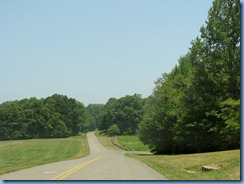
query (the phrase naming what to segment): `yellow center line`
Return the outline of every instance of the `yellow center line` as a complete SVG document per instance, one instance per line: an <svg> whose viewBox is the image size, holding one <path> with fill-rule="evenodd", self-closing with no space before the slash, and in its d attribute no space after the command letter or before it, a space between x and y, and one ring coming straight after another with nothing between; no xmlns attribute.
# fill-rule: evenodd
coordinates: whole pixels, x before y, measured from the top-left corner
<svg viewBox="0 0 244 184"><path fill-rule="evenodd" d="M70 175L76 172L82 168L100 159L104 156L98 148L96 144L95 144L93 139L92 138L92 142L96 149L100 154L101 155L93 159L87 161L67 171L51 179L52 180L61 180Z"/></svg>

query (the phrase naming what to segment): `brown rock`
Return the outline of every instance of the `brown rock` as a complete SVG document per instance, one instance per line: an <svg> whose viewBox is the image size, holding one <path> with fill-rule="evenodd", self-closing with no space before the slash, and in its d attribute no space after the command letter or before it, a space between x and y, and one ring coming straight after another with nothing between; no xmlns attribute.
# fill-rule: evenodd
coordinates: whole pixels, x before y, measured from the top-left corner
<svg viewBox="0 0 244 184"><path fill-rule="evenodd" d="M214 171L215 170L220 169L220 167L208 166L202 166L202 172L210 171Z"/></svg>

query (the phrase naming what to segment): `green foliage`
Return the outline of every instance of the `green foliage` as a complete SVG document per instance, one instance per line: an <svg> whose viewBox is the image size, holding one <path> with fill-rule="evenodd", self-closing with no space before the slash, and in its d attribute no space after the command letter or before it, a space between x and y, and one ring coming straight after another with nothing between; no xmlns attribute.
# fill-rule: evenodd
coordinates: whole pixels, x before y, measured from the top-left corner
<svg viewBox="0 0 244 184"><path fill-rule="evenodd" d="M113 136L121 134L120 133L119 127L115 124L113 124L113 126L112 124L108 130L107 129L107 133L109 136Z"/></svg>
<svg viewBox="0 0 244 184"><path fill-rule="evenodd" d="M102 111L103 113L104 105L102 104L89 104L86 108L86 109L88 113L91 117L90 121L89 130L94 130L101 126L101 122L100 118Z"/></svg>
<svg viewBox="0 0 244 184"><path fill-rule="evenodd" d="M226 141L228 145L235 145L235 147L239 147L240 145L240 100L234 100L230 98L220 104L221 110L219 114L217 114L217 117L222 119L224 121L225 125L222 129L220 133L222 139Z"/></svg>
<svg viewBox="0 0 244 184"><path fill-rule="evenodd" d="M139 138L155 152L160 153L179 153L202 152L239 148L240 136L240 35L240 2L237 0L215 0L209 11L209 15L205 25L201 29L201 38L197 37L192 43L192 47L187 55L179 59L179 64L169 74L165 74L157 80L155 88L145 107L145 113L142 121L139 126Z"/></svg>
<svg viewBox="0 0 244 184"><path fill-rule="evenodd" d="M104 109L100 117L101 119L101 123L99 127L100 130L105 130L110 129L111 125L116 124L120 130L120 134L127 135L131 134L135 134L139 124L142 118L143 112L143 101L140 95L134 94L136 95L130 96L128 95L119 99L111 98L110 98L106 104L105 103Z"/></svg>
<svg viewBox="0 0 244 184"><path fill-rule="evenodd" d="M237 99L240 95L240 29L240 0L215 0L212 7L210 8L209 13L208 19L206 22L206 26L201 27L201 52L199 58L204 65L204 68L210 81L211 81L215 84L215 88L225 99L230 98Z"/></svg>
<svg viewBox="0 0 244 184"><path fill-rule="evenodd" d="M179 127L179 122L184 114L184 110L182 100L190 83L189 79L190 71L189 59L189 55L183 56L179 61L181 64L175 67L170 74L165 74L160 78L156 81L156 86L152 95L149 99L145 107L145 113L142 121L139 126L139 136L142 141L150 147L152 151L159 153L170 153L175 151L174 141L175 137L175 132L177 132Z"/></svg>
<svg viewBox="0 0 244 184"><path fill-rule="evenodd" d="M88 115L83 105L79 102L74 99L70 98L66 96L60 95L54 94L56 95L39 100L35 98L25 99L18 101L11 101L0 104L0 140L19 139L39 138L62 137L67 137L73 135L77 135L80 131L84 132L88 131L89 122L88 119Z"/></svg>
<svg viewBox="0 0 244 184"><path fill-rule="evenodd" d="M192 71L191 84L184 100L185 106L187 107L186 115L183 119L183 123L184 131L180 134L183 138L183 142L187 142L191 150L200 152L205 151L220 150L230 148L239 148L235 145L226 143L220 133L226 126L224 121L218 118L217 114L221 111L220 104L229 98L237 100L240 99L240 17L240 2L236 0L215 0L209 11L208 21L206 21L206 25L201 28L201 37L192 42L191 55Z"/></svg>

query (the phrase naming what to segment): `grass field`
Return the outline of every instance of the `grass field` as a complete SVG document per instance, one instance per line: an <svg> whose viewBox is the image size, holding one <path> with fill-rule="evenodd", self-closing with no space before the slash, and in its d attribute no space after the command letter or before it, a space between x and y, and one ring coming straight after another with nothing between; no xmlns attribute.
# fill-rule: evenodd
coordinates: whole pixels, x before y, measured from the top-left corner
<svg viewBox="0 0 244 184"><path fill-rule="evenodd" d="M117 136L115 140L115 142L126 148L137 151L150 151L150 149L145 145L141 142L137 136ZM121 152L121 149L115 146L111 143L111 138L113 137L108 137L107 135L103 135L101 134L97 131L95 134L98 138L102 145L108 149L113 150L120 150Z"/></svg>
<svg viewBox="0 0 244 184"><path fill-rule="evenodd" d="M131 154L127 154L127 156L135 158L143 162L165 176L167 178L171 180L240 180L240 150L233 150L231 151L227 151L197 154L173 155L149 155ZM221 167L220 169L206 172L202 172L201 168L206 165L215 166Z"/></svg>
<svg viewBox="0 0 244 184"><path fill-rule="evenodd" d="M22 140L4 141L0 141L0 174L18 170L21 169L52 162L71 159L80 158L89 155L89 147L87 141L86 135L82 134L81 136L77 136L68 138L48 139L40 139Z"/></svg>
<svg viewBox="0 0 244 184"><path fill-rule="evenodd" d="M99 140L102 145L107 149L110 150L114 150L121 151L121 149L116 146L112 144L111 139L113 137L109 137L105 135L101 135L97 130L95 133L95 134Z"/></svg>
<svg viewBox="0 0 244 184"><path fill-rule="evenodd" d="M119 144L126 148L131 149L129 150L142 151L150 151L149 147L145 145L141 142L137 136L117 136L117 140Z"/></svg>

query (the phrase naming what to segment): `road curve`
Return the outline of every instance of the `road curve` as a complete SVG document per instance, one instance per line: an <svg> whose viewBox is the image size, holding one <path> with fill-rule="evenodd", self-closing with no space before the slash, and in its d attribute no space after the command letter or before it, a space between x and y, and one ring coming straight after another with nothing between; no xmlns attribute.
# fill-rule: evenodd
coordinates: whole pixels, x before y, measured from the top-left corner
<svg viewBox="0 0 244 184"><path fill-rule="evenodd" d="M137 160L132 158L125 157L124 152L107 150L100 143L94 134L94 131L87 134L90 151L89 156L79 159L64 161L57 162L34 167L2 175L0 175L0 180L166 180L166 178L149 167Z"/></svg>

